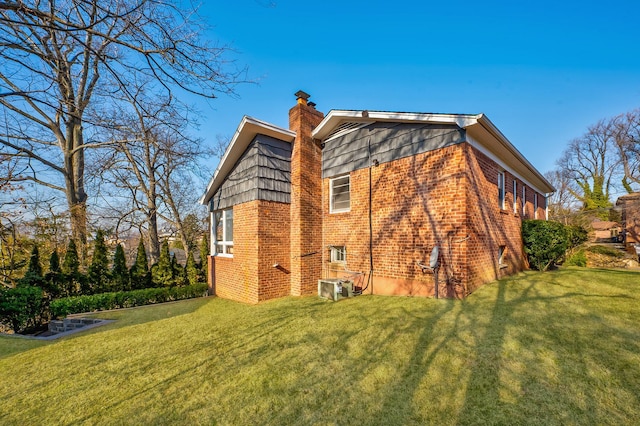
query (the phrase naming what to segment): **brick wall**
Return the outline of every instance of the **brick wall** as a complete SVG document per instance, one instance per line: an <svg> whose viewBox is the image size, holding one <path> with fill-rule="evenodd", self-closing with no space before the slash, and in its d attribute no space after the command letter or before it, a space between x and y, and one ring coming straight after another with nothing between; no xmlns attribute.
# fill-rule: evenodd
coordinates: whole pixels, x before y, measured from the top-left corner
<svg viewBox="0 0 640 426"><path fill-rule="evenodd" d="M258 229L258 278L259 282L258 297L260 301L286 296L290 294L290 272L291 268L290 255L290 205L286 203L259 201Z"/></svg>
<svg viewBox="0 0 640 426"><path fill-rule="evenodd" d="M233 232L234 251L233 257L211 256L213 284L217 296L228 299L249 303L255 303L259 302L258 281L258 257L259 253L258 246L259 225L258 218L260 201L252 201L233 206L233 213L234 217Z"/></svg>
<svg viewBox="0 0 640 426"><path fill-rule="evenodd" d="M289 113L290 129L295 131L297 135L292 147L291 171L290 250L291 257L290 294L295 295L315 294L317 290L317 280L321 274L321 241L322 225L321 202L321 150L319 142L311 139L311 132L322 120L323 114L307 104L305 100L299 99L298 104L291 109Z"/></svg>
<svg viewBox="0 0 640 426"><path fill-rule="evenodd" d="M454 296L455 287L445 284L455 276L463 280L465 255L464 243L453 243L465 237L465 198L462 191L464 180L463 152L459 144L449 147L382 164L371 169L373 247L374 269L372 284L366 291L381 294L430 295L434 293L433 274L423 274L416 262L429 262L429 256L434 245L438 244L441 251L440 295ZM329 214L329 179L323 179L323 210L324 216L323 247L324 276L332 274L328 245L347 246L347 269L369 273L369 168L351 172L351 210L347 213Z"/></svg>
<svg viewBox="0 0 640 426"><path fill-rule="evenodd" d="M524 266L521 233L521 208L515 213L513 209L513 182L515 178L518 188L522 187L523 183L505 170L505 209L501 209L498 200L498 191L497 187L498 173L504 171L502 167L474 148L465 144L465 153L467 168L467 185L466 189L467 203L468 230L470 238L467 242L468 264L467 282L463 285L463 294L468 294L484 283L522 270ZM528 215L533 215L533 190L527 187L526 198L526 210ZM504 246L503 263L499 265L499 249ZM522 192L518 189L520 197Z"/></svg>
<svg viewBox="0 0 640 426"><path fill-rule="evenodd" d="M269 201L258 200L234 205L234 257L210 256L211 271L215 294L221 297L246 303L257 303L261 301L290 295L290 275L289 204Z"/></svg>
<svg viewBox="0 0 640 426"><path fill-rule="evenodd" d="M385 163L371 169L373 226L373 254L374 262L373 287L366 290L378 294L434 295L434 277L431 273L424 274L415 262L428 263L432 247L437 244L440 250L439 294L448 297L464 297L485 282L523 270L521 234L521 206L514 214L513 203L513 176L505 171L505 210L498 205L497 173L504 170L466 142L422 154ZM351 211L346 213L329 214L329 191L330 179L323 179L322 201L323 215L323 277L349 276L342 265L330 263L330 245L347 247L346 269L365 273L363 283L367 281L369 269L369 168L350 172L351 182ZM527 194L527 204L533 216L533 193L529 187ZM498 254L501 246L504 247L503 263L499 265ZM516 179L518 191L517 197L521 197L522 182ZM543 203L540 199L539 213L544 217Z"/></svg>

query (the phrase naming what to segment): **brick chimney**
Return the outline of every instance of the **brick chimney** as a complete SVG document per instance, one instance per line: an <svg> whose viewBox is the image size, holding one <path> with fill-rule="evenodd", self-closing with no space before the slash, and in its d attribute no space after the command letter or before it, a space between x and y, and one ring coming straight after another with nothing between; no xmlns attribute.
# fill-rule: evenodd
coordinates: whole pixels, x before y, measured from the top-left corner
<svg viewBox="0 0 640 426"><path fill-rule="evenodd" d="M292 148L291 165L291 197L290 212L291 294L295 296L313 294L317 293L317 280L321 278L322 266L322 191L321 168L321 151L320 142L312 138L311 132L322 120L324 116L322 112L316 111L314 102L308 102L310 95L302 91L297 91L295 95L298 103L289 111L289 128L297 134Z"/></svg>

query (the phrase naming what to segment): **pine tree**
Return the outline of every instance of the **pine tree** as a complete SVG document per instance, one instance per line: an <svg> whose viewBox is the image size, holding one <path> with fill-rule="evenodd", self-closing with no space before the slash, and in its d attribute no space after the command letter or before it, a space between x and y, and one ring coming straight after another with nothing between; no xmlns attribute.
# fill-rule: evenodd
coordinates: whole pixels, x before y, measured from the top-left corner
<svg viewBox="0 0 640 426"><path fill-rule="evenodd" d="M118 244L115 251L113 263L113 267L111 271L112 282L112 286L114 291L126 291L130 289L129 273L126 264L126 260L124 250L121 244Z"/></svg>
<svg viewBox="0 0 640 426"><path fill-rule="evenodd" d="M207 283L208 279L208 257L210 252L207 235L203 235L202 240L200 246L200 274L199 281Z"/></svg>
<svg viewBox="0 0 640 426"><path fill-rule="evenodd" d="M175 275L169 250L168 241L164 240L161 247L159 259L152 269L152 279L155 285L160 286L170 286L175 284Z"/></svg>
<svg viewBox="0 0 640 426"><path fill-rule="evenodd" d="M40 263L39 256L39 251L37 245L34 245L31 254L26 274L30 274L42 277L42 267Z"/></svg>
<svg viewBox="0 0 640 426"><path fill-rule="evenodd" d="M57 252L57 249L54 249L49 260L49 271L45 274L44 281L44 289L50 299L54 299L59 297L64 294L63 283L63 275L61 270L60 259Z"/></svg>
<svg viewBox="0 0 640 426"><path fill-rule="evenodd" d="M39 256L39 251L37 245L34 245L31 253L26 273L25 273L24 277L19 280L17 284L18 287L44 287L44 279L42 275L42 267L40 263Z"/></svg>
<svg viewBox="0 0 640 426"><path fill-rule="evenodd" d="M185 267L186 278L189 285L193 285L199 283L199 278L200 272L195 261L192 250L188 255Z"/></svg>
<svg viewBox="0 0 640 426"><path fill-rule="evenodd" d="M100 293L109 291L109 282L108 259L107 248L104 239L104 233L102 230L98 230L95 237L93 254L91 263L88 272L88 286L87 290L93 293Z"/></svg>
<svg viewBox="0 0 640 426"><path fill-rule="evenodd" d="M70 238L67 248L62 266L64 285L63 293L69 296L73 296L79 294L82 284L85 280L83 275L79 272L79 266L80 264L76 245L74 240Z"/></svg>
<svg viewBox="0 0 640 426"><path fill-rule="evenodd" d="M64 259L62 267L62 272L69 275L73 274L77 274L79 271L79 260L76 245L73 239L70 239Z"/></svg>
<svg viewBox="0 0 640 426"><path fill-rule="evenodd" d="M140 289L149 287L150 283L150 279L147 256L145 247L142 238L140 239L137 251L136 260L130 271L131 279L131 287L134 289Z"/></svg>

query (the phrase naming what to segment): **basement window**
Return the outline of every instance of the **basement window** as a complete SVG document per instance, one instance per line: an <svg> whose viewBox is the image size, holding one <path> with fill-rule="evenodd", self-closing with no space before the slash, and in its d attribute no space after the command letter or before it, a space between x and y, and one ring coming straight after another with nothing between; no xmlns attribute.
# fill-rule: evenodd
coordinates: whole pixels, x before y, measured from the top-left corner
<svg viewBox="0 0 640 426"><path fill-rule="evenodd" d="M350 175L330 179L330 213L335 213L350 212Z"/></svg>
<svg viewBox="0 0 640 426"><path fill-rule="evenodd" d="M505 263L506 257L506 246L502 245L503 246L499 246L498 255L498 265L500 269L506 268L507 264Z"/></svg>
<svg viewBox="0 0 640 426"><path fill-rule="evenodd" d="M331 264L332 263L346 263L346 247L344 246L331 246L330 257Z"/></svg>
<svg viewBox="0 0 640 426"><path fill-rule="evenodd" d="M229 257L233 256L233 209L226 209L224 210L220 210L213 212L213 231L215 255L229 256Z"/></svg>

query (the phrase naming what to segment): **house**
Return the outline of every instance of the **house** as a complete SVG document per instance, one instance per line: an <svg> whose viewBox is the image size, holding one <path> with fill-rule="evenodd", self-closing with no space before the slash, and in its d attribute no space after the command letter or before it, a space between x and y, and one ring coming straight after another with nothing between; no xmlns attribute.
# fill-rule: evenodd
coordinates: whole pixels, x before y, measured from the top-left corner
<svg viewBox="0 0 640 426"><path fill-rule="evenodd" d="M619 233L620 234L622 230L622 226L618 223L613 221L605 221L597 219L591 222L591 228L594 230L593 239L594 242L617 242Z"/></svg>
<svg viewBox="0 0 640 426"><path fill-rule="evenodd" d="M635 252L634 246L640 243L640 193L636 192L619 197L616 202L616 206L620 209L621 215L623 239L626 250L632 253Z"/></svg>
<svg viewBox="0 0 640 426"><path fill-rule="evenodd" d="M435 274L423 266L435 246L439 248L438 291L446 297L464 297L484 283L525 269L520 224L524 218L547 219L546 199L554 188L522 155L485 115L435 114L373 111L332 110L325 116L308 100L309 95L299 90L296 104L289 112L289 130L249 117L244 116L201 200L210 210L212 227L209 266L210 292L221 297L251 303L289 295L316 294L319 278L350 277L365 294L433 296L435 289Z"/></svg>

